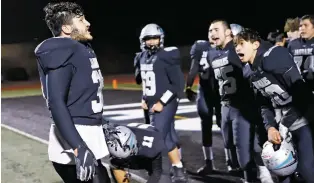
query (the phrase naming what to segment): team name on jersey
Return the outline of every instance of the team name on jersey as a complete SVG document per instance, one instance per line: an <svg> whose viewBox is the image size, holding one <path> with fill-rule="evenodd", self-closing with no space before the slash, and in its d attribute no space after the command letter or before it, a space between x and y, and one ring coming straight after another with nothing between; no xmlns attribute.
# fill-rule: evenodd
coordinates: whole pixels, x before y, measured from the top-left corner
<svg viewBox="0 0 314 183"><path fill-rule="evenodd" d="M221 67L229 64L228 57L223 57L223 58L215 60L212 62L212 67L215 68Z"/></svg>
<svg viewBox="0 0 314 183"><path fill-rule="evenodd" d="M140 66L140 70L143 71L153 71L153 64L141 64Z"/></svg>
<svg viewBox="0 0 314 183"><path fill-rule="evenodd" d="M295 48L294 53L295 57L297 55L312 55L313 51L313 48L305 48L303 49L296 49Z"/></svg>
<svg viewBox="0 0 314 183"><path fill-rule="evenodd" d="M261 89L266 87L272 83L265 77L261 78L260 80L252 82L253 84L257 89Z"/></svg>

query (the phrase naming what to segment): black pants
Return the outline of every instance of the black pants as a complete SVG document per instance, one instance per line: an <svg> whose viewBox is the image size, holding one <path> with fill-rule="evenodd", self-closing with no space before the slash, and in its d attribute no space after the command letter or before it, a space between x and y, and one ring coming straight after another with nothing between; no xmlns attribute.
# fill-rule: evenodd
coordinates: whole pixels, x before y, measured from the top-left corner
<svg viewBox="0 0 314 183"><path fill-rule="evenodd" d="M98 161L98 166L96 167L96 171L95 175L93 179L86 182L81 181L76 178L77 177L76 172L76 166L74 165L66 165L53 162L52 163L56 171L65 183L110 183L111 181L108 174L107 170L101 163L99 159Z"/></svg>
<svg viewBox="0 0 314 183"><path fill-rule="evenodd" d="M205 88L205 89L199 85L199 91L197 97L197 110L199 115L201 119L202 138L203 146L207 147L211 147L212 145L212 129L213 119L214 109L215 107L216 122L219 127L220 127L221 117L221 108L220 101L216 99L212 90L212 89Z"/></svg>

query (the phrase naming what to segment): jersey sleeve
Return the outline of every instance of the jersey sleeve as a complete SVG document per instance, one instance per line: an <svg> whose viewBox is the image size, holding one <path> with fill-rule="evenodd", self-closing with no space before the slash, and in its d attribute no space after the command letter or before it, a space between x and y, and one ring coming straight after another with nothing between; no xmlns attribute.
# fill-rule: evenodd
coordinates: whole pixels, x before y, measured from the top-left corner
<svg viewBox="0 0 314 183"><path fill-rule="evenodd" d="M197 42L191 47L190 54L191 60L191 64L188 76L187 75L187 79L186 86L188 87L192 87L194 82L194 80L199 70L199 60L201 59L202 53L200 52L198 47L199 47Z"/></svg>
<svg viewBox="0 0 314 183"><path fill-rule="evenodd" d="M46 83L48 105L52 115L53 120L57 128L60 132L62 136L68 143L72 148L72 149L76 149L83 141L76 129L72 119L66 103L68 95L72 77L72 73L73 69L72 65L69 65L48 71L46 78Z"/></svg>
<svg viewBox="0 0 314 183"><path fill-rule="evenodd" d="M258 91L256 91L256 99L257 103L260 108L261 116L262 117L265 128L267 130L271 127L277 127L277 122L276 122L274 109L272 105L272 103L270 99L264 96Z"/></svg>
<svg viewBox="0 0 314 183"><path fill-rule="evenodd" d="M136 53L136 55L134 59L135 76L135 80L137 84L141 84L142 82L142 80L140 70L140 55L141 55L140 53Z"/></svg>
<svg viewBox="0 0 314 183"><path fill-rule="evenodd" d="M171 47L168 51L165 47L165 51L169 52L167 57L165 58L168 65L166 69L167 76L171 84L170 86L162 96L159 101L164 105L166 105L175 98L182 98L183 96L185 82L183 73L181 69L181 63L180 54L179 50L175 47Z"/></svg>

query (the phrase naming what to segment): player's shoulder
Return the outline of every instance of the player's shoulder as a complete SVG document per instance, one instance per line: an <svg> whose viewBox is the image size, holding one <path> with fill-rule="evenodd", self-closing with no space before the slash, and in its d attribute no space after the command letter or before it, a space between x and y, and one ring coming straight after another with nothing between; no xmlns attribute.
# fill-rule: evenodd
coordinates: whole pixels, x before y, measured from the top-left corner
<svg viewBox="0 0 314 183"><path fill-rule="evenodd" d="M161 50L158 55L160 59L164 61L169 64L178 64L180 60L180 51L177 47L173 46L169 47L166 47Z"/></svg>
<svg viewBox="0 0 314 183"><path fill-rule="evenodd" d="M196 40L192 46L192 48L196 49L197 50L205 50L209 48L210 46L210 45L209 41L203 40Z"/></svg>
<svg viewBox="0 0 314 183"><path fill-rule="evenodd" d="M303 42L302 38L297 38L291 41L289 41L288 46L287 46L290 50L295 49L301 46Z"/></svg>
<svg viewBox="0 0 314 183"><path fill-rule="evenodd" d="M80 43L72 39L68 38L49 38L40 43L36 48L34 52L38 60L45 69L55 69L60 67L64 65L68 62L70 62L70 58L74 53L78 47Z"/></svg>
<svg viewBox="0 0 314 183"><path fill-rule="evenodd" d="M280 67L284 67L292 63L291 61L292 57L287 48L280 46L274 46L270 48L263 54L264 59L263 60L263 65L264 69L269 70L271 70L271 68Z"/></svg>
<svg viewBox="0 0 314 183"><path fill-rule="evenodd" d="M78 46L79 43L76 41L72 39L68 38L56 37L52 37L54 38L50 38L43 41L35 48L35 54L40 54L43 52L58 50L63 49L69 49L71 50L77 46Z"/></svg>

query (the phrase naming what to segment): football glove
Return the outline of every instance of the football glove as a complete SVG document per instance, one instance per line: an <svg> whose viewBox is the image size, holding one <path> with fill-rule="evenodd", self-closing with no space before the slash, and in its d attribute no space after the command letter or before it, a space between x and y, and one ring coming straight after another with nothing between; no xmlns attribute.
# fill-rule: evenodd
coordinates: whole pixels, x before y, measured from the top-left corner
<svg viewBox="0 0 314 183"><path fill-rule="evenodd" d="M92 152L86 145L82 145L77 148L77 152L78 152L77 156L75 157L76 171L77 175L77 179L81 180L82 181L86 181L90 180L94 177L96 169L95 165L96 166L98 166L97 160Z"/></svg>
<svg viewBox="0 0 314 183"><path fill-rule="evenodd" d="M74 155L74 160L75 158L76 169L77 179L79 179L81 181L87 181L93 179L96 170L96 166L98 166L97 160L92 152L87 146L85 143L82 143L77 149L77 156L75 156L73 150L66 150L62 152L65 153L70 153Z"/></svg>
<svg viewBox="0 0 314 183"><path fill-rule="evenodd" d="M190 88L192 87L187 87L185 91L186 96L188 99L188 100L192 102L195 101L196 97L196 92L195 92Z"/></svg>

